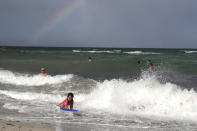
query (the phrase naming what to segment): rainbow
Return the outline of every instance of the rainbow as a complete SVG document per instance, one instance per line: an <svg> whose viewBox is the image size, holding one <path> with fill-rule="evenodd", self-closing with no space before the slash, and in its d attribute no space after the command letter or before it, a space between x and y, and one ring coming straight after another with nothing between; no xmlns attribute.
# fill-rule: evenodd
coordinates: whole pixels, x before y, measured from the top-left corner
<svg viewBox="0 0 197 131"><path fill-rule="evenodd" d="M42 26L37 32L33 34L33 41L35 41L39 40L40 37L44 34L48 32L53 28L62 20L67 16L71 14L74 10L75 9L81 5L82 5L82 4L84 0L71 0L74 1L69 4L67 4L56 13L57 14L53 16L49 21L49 22Z"/></svg>

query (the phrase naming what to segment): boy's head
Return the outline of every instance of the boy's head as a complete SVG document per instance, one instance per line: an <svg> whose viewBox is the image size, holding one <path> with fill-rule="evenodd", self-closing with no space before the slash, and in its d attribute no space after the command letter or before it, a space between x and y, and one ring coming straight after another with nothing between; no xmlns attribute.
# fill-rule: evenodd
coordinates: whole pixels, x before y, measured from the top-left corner
<svg viewBox="0 0 197 131"><path fill-rule="evenodd" d="M139 60L138 63L139 64L143 63Z"/></svg>
<svg viewBox="0 0 197 131"><path fill-rule="evenodd" d="M45 68L41 68L41 73L45 73Z"/></svg>
<svg viewBox="0 0 197 131"><path fill-rule="evenodd" d="M74 96L73 93L68 93L67 97L68 101L74 100L73 99Z"/></svg>

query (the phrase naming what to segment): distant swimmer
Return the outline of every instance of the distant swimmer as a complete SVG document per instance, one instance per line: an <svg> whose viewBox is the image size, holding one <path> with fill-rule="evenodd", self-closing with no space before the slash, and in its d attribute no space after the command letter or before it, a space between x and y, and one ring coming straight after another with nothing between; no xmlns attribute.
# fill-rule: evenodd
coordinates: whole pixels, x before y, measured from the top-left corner
<svg viewBox="0 0 197 131"><path fill-rule="evenodd" d="M73 109L74 99L73 101L74 96L73 93L68 93L67 98L62 102L58 105L58 106L62 108L69 109L70 106L70 109Z"/></svg>
<svg viewBox="0 0 197 131"><path fill-rule="evenodd" d="M139 65L142 64L142 61L138 60L138 63Z"/></svg>
<svg viewBox="0 0 197 131"><path fill-rule="evenodd" d="M147 62L146 62L148 66L148 71L153 71L154 68L152 63L151 60L147 60Z"/></svg>
<svg viewBox="0 0 197 131"><path fill-rule="evenodd" d="M45 76L49 75L45 72L45 68L41 68L41 72L40 75Z"/></svg>
<svg viewBox="0 0 197 131"><path fill-rule="evenodd" d="M92 58L90 57L88 57L88 62L91 62L92 60Z"/></svg>
<svg viewBox="0 0 197 131"><path fill-rule="evenodd" d="M148 70L151 71L153 71L154 68L152 63L150 63L149 66Z"/></svg>

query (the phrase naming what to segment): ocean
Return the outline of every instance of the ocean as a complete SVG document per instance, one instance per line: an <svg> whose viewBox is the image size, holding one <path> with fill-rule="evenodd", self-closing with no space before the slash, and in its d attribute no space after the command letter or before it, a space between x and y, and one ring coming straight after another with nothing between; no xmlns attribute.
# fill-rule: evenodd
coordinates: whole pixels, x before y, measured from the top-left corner
<svg viewBox="0 0 197 131"><path fill-rule="evenodd" d="M197 123L197 50L193 49L157 49L101 48L66 48L22 47L0 47L0 119L7 120L12 120L28 122L45 123L55 125L57 131L70 130L140 130L149 130L153 131L160 130L197 130ZM75 113L60 111L57 105L64 100L69 92L74 92L74 108L80 111ZM151 72L147 70L146 60L151 60L155 69ZM43 66L46 70L48 76L39 76L40 70ZM91 62L87 61L89 57L93 58ZM142 62L139 65L138 61Z"/></svg>

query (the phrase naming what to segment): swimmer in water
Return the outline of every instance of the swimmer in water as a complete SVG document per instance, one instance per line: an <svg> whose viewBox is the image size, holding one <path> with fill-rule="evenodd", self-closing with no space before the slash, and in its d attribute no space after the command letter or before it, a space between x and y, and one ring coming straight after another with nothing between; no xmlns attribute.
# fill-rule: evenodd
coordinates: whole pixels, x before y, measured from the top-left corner
<svg viewBox="0 0 197 131"><path fill-rule="evenodd" d="M49 75L45 72L45 68L41 68L41 72L40 75L45 76Z"/></svg>
<svg viewBox="0 0 197 131"><path fill-rule="evenodd" d="M148 66L148 71L153 71L154 68L152 63L151 60L147 60L147 62L146 62Z"/></svg>
<svg viewBox="0 0 197 131"><path fill-rule="evenodd" d="M92 58L90 57L88 57L88 62L91 62L92 60Z"/></svg>
<svg viewBox="0 0 197 131"><path fill-rule="evenodd" d="M138 65L142 64L142 61L139 60L138 63Z"/></svg>

